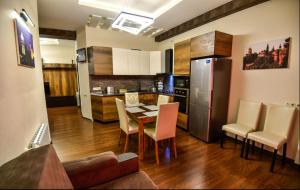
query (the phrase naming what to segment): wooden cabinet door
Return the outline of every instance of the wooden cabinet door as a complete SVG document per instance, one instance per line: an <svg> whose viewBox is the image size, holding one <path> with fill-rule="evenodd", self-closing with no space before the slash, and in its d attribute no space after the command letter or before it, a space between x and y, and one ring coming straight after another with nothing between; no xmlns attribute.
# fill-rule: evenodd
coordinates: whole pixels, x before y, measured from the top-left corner
<svg viewBox="0 0 300 190"><path fill-rule="evenodd" d="M156 75L158 73L162 73L161 58L161 52L159 51L151 51L149 57L150 55L150 75Z"/></svg>
<svg viewBox="0 0 300 190"><path fill-rule="evenodd" d="M112 75L113 73L112 52L112 48L110 47L103 47L93 46L88 48L88 54L89 68L89 72L90 74L99 75Z"/></svg>
<svg viewBox="0 0 300 190"><path fill-rule="evenodd" d="M175 44L174 47L174 75L189 75L190 73L190 39L183 41Z"/></svg>
<svg viewBox="0 0 300 190"><path fill-rule="evenodd" d="M210 56L214 55L214 46L215 32L212 32L205 34L195 37L191 39L191 58L196 58Z"/></svg>
<svg viewBox="0 0 300 190"><path fill-rule="evenodd" d="M232 35L216 31L198 36L191 39L191 58L197 58L214 56L223 57L229 57L231 56L232 42Z"/></svg>

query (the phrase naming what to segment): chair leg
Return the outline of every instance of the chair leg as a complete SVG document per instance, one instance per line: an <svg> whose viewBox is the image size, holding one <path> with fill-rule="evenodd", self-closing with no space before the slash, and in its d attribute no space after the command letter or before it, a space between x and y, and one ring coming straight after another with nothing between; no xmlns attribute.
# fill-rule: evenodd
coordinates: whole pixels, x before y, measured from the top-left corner
<svg viewBox="0 0 300 190"><path fill-rule="evenodd" d="M261 153L263 153L264 148L264 144L261 144L260 154Z"/></svg>
<svg viewBox="0 0 300 190"><path fill-rule="evenodd" d="M272 172L273 174L274 168L274 167L277 155L277 149L274 149L273 157L271 165L270 172Z"/></svg>
<svg viewBox="0 0 300 190"><path fill-rule="evenodd" d="M148 150L148 141L150 140L148 136L144 134L144 139L143 137L144 141L144 150L143 150L144 152L147 148Z"/></svg>
<svg viewBox="0 0 300 190"><path fill-rule="evenodd" d="M255 141L252 141L252 146L251 151L254 152L255 146Z"/></svg>
<svg viewBox="0 0 300 190"><path fill-rule="evenodd" d="M129 134L126 134L126 139L124 149L124 153L127 152L128 148L129 138Z"/></svg>
<svg viewBox="0 0 300 190"><path fill-rule="evenodd" d="M155 147L156 161L157 165L159 165L159 156L158 143L159 142L155 141Z"/></svg>
<svg viewBox="0 0 300 190"><path fill-rule="evenodd" d="M246 140L246 138L243 138L241 152L240 157L243 158L245 146Z"/></svg>
<svg viewBox="0 0 300 190"><path fill-rule="evenodd" d="M122 135L122 129L120 129L119 144L118 145L120 146Z"/></svg>
<svg viewBox="0 0 300 190"><path fill-rule="evenodd" d="M250 139L247 139L246 150L245 155L245 159L248 159L249 148L250 144Z"/></svg>
<svg viewBox="0 0 300 190"><path fill-rule="evenodd" d="M235 135L235 144L237 144L237 135Z"/></svg>
<svg viewBox="0 0 300 190"><path fill-rule="evenodd" d="M176 145L175 137L172 138L172 143L175 160L177 158L177 154Z"/></svg>
<svg viewBox="0 0 300 190"><path fill-rule="evenodd" d="M225 132L222 130L221 134L221 138L220 147L223 148L223 146L226 136Z"/></svg>
<svg viewBox="0 0 300 190"><path fill-rule="evenodd" d="M282 165L286 164L285 163L286 157L287 143L285 143L283 147L283 152L282 161Z"/></svg>

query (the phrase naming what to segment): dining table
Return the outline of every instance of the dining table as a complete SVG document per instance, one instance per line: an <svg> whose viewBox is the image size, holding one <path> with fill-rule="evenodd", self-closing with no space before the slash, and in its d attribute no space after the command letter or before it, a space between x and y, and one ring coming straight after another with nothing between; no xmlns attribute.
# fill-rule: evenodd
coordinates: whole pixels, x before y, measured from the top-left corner
<svg viewBox="0 0 300 190"><path fill-rule="evenodd" d="M138 147L139 145L138 150L139 159L142 160L144 159L144 128L146 123L151 123L155 121L156 121L156 119L158 111L158 107L154 105L148 105L142 104L144 105L141 105L133 107L127 107L126 110L128 117L132 119L134 121L139 124L138 131L139 138Z"/></svg>

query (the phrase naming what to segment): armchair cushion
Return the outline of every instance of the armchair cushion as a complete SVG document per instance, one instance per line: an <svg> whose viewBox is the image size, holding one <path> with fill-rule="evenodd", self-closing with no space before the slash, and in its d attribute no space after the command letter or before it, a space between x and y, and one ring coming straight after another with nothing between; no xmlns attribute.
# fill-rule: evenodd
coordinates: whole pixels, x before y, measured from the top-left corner
<svg viewBox="0 0 300 190"><path fill-rule="evenodd" d="M278 135L270 132L262 131L256 131L258 132L249 133L248 135L248 139L253 140L256 142L261 143L265 145L269 146L275 149L279 149L281 145L283 145L288 140L285 137L281 136Z"/></svg>
<svg viewBox="0 0 300 190"><path fill-rule="evenodd" d="M238 135L244 138L246 138L248 133L253 131L253 128L243 125L239 124L232 123L234 124L231 124L223 125L222 130L231 133Z"/></svg>
<svg viewBox="0 0 300 190"><path fill-rule="evenodd" d="M117 156L112 152L106 152L82 159L72 161L64 163L62 163L75 189L81 189L90 187L101 184L130 173L137 172L139 169L138 159L136 155L132 153L128 153Z"/></svg>

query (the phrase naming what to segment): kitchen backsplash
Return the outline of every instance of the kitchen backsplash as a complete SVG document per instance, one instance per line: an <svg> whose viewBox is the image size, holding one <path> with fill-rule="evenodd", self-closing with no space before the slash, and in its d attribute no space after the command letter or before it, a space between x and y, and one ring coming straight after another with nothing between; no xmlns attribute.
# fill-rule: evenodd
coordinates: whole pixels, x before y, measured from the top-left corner
<svg viewBox="0 0 300 190"><path fill-rule="evenodd" d="M153 86L154 88L154 80L150 79L107 79L91 79L90 82L90 87L92 92L93 87L101 87L104 92L106 91L106 87L111 86L109 87L114 87L116 92L121 88L125 88L129 90L127 91L150 91Z"/></svg>

